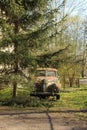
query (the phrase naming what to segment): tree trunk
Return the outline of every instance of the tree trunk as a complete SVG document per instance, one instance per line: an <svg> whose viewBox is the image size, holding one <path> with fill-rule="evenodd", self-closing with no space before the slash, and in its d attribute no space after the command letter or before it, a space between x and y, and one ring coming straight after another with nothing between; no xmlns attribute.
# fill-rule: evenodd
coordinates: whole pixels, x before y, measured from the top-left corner
<svg viewBox="0 0 87 130"><path fill-rule="evenodd" d="M84 69L82 69L82 75L81 73L83 79L84 77Z"/></svg>
<svg viewBox="0 0 87 130"><path fill-rule="evenodd" d="M15 81L13 84L13 93L12 98L14 99L16 97L17 87L17 83Z"/></svg>
<svg viewBox="0 0 87 130"><path fill-rule="evenodd" d="M84 78L84 74L85 62L83 62L82 66L82 70L81 74L82 78Z"/></svg>
<svg viewBox="0 0 87 130"><path fill-rule="evenodd" d="M17 55L18 47L18 43L17 40L14 44L14 52L15 56L14 63L14 73L17 78L18 70L18 59ZM12 98L14 99L16 97L17 89L17 83L16 79L13 83L13 93ZM19 30L18 25L18 21L15 21L14 24L14 33L17 34L18 34Z"/></svg>
<svg viewBox="0 0 87 130"><path fill-rule="evenodd" d="M71 88L73 85L73 78L69 78L69 84Z"/></svg>
<svg viewBox="0 0 87 130"><path fill-rule="evenodd" d="M78 89L80 86L80 82L78 77L77 82Z"/></svg>
<svg viewBox="0 0 87 130"><path fill-rule="evenodd" d="M63 89L65 89L66 80L65 79L65 74L63 77Z"/></svg>

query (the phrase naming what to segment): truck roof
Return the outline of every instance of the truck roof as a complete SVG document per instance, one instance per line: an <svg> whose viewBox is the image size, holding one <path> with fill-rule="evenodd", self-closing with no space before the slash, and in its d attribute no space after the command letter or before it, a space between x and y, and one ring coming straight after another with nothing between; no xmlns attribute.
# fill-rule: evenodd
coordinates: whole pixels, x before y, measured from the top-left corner
<svg viewBox="0 0 87 130"><path fill-rule="evenodd" d="M46 70L53 71L57 71L57 69L53 68L37 68L37 70Z"/></svg>

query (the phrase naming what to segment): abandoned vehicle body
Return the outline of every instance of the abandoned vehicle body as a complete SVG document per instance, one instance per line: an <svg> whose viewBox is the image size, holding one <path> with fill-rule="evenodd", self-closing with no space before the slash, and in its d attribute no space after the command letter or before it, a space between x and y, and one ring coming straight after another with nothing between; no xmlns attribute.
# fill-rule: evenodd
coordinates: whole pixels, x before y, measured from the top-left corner
<svg viewBox="0 0 87 130"><path fill-rule="evenodd" d="M57 69L51 68L38 68L36 72L35 81L35 91L34 91L29 95L34 96L36 96L42 98L46 98L52 96L57 98L55 99L60 99L60 88L61 86L59 78L57 71Z"/></svg>

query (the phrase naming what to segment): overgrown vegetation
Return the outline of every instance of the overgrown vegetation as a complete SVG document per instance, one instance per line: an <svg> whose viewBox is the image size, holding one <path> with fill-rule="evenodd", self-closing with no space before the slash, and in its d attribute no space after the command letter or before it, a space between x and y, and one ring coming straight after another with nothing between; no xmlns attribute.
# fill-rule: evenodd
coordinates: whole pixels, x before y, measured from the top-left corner
<svg viewBox="0 0 87 130"><path fill-rule="evenodd" d="M14 100L11 99L12 89L10 88L5 89L1 91L0 92L0 105L3 106L3 105L6 106L10 106L18 108L31 107L37 107L41 108L45 110L45 109L49 109L54 110L67 108L65 109L86 109L87 107L87 86L82 84L80 88L75 87L74 86L71 90L68 86L66 90L62 90L60 94L61 96L60 100L54 101L56 100L43 99L39 100L41 99L34 97L30 97L29 94L29 90L25 89L21 89L21 91L19 88L16 99Z"/></svg>

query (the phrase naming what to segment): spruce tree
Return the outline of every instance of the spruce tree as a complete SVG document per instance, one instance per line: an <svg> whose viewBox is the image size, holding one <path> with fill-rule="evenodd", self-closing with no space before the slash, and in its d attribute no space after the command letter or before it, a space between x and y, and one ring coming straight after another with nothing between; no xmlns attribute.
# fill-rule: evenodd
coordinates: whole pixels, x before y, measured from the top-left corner
<svg viewBox="0 0 87 130"><path fill-rule="evenodd" d="M24 72L23 74L23 69L26 68L33 68L31 67L35 65L35 54L37 49L42 47L45 43L44 40L48 35L48 30L50 26L49 20L52 16L52 12L50 13L48 6L51 1L52 0L25 0L0 0L0 33L2 34L0 42L0 63L1 67L0 72L1 72L0 77L1 81L10 83L13 87L13 92L12 97L15 98L16 96L18 82L19 83L25 78L29 79L28 78Z"/></svg>

